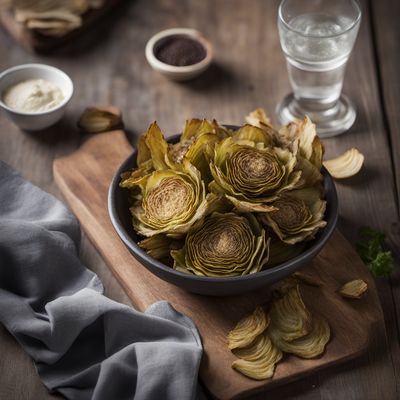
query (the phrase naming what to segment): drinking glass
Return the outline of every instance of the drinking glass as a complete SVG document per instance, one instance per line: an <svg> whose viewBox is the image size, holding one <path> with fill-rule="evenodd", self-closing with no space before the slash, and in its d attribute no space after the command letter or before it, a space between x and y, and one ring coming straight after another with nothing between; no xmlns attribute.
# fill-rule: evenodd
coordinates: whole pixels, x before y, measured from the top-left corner
<svg viewBox="0 0 400 400"><path fill-rule="evenodd" d="M354 107L349 99L341 94L345 69L359 29L361 18L361 8L357 0L283 0L280 5L278 15L278 26L281 46L286 58L289 78L293 92L286 96L277 108L277 113L281 123L285 124L296 118L303 118L306 114L316 123L318 134L322 137L335 136L348 130L355 121L356 113Z"/></svg>

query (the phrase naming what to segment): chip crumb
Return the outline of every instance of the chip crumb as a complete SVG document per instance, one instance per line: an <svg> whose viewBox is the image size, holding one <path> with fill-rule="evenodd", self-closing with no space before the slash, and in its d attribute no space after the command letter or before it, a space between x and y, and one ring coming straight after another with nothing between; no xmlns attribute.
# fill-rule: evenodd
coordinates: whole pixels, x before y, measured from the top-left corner
<svg viewBox="0 0 400 400"><path fill-rule="evenodd" d="M356 279L348 282L342 286L342 287L339 291L340 295L343 297L347 298L360 299L363 294L367 291L368 287L367 283L364 281L360 279Z"/></svg>

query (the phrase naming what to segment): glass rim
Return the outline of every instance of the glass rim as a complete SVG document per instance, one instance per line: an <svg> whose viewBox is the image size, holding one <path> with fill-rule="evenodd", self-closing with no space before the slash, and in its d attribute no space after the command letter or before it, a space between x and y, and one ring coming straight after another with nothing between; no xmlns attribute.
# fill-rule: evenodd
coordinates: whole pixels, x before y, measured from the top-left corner
<svg viewBox="0 0 400 400"><path fill-rule="evenodd" d="M285 27L291 31L296 33L304 37L313 38L331 38L340 36L348 32L354 28L360 20L362 15L362 11L361 6L358 0L349 0L354 4L355 4L358 10L357 17L353 21L349 27L342 31L338 33L326 35L305 34L305 33L291 27L288 22L285 21L282 14L282 6L289 0L282 0L279 6L278 12L278 16L279 20L283 23Z"/></svg>

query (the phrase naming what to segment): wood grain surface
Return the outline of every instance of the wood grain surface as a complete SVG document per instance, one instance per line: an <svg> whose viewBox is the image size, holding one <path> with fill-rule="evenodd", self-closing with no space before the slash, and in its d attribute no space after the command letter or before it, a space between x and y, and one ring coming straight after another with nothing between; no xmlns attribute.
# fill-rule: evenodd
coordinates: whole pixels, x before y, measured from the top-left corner
<svg viewBox="0 0 400 400"><path fill-rule="evenodd" d="M101 22L96 28L51 54L41 56L28 53L14 42L5 31L0 30L0 70L26 62L40 62L54 65L66 71L75 82L75 94L64 119L54 128L35 134L23 133L2 114L0 118L0 158L16 168L30 181L61 198L51 172L54 158L67 154L78 147L83 139L76 129L76 121L83 108L92 103L114 104L121 108L132 141L155 119L168 134L179 133L183 119L193 117L215 117L222 123L241 123L245 114L255 107L261 106L269 110L272 117L277 103L290 89L284 58L280 48L276 25L277 0L184 0L177 2L171 0L123 2L107 20ZM351 241L356 240L358 227L366 224L390 234L390 245L393 251L399 249L397 192L394 165L399 165L400 150L395 148L393 138L399 138L398 115L400 93L398 74L400 28L396 12L397 0L381 0L377 2L361 1L364 14L358 38L347 68L343 90L357 105L357 120L351 130L342 136L324 141L328 158L356 145L366 156L365 168L357 177L337 184L340 201L340 231ZM331 368L261 395L259 399L333 400L400 399L400 362L398 318L400 314L399 269L396 262L396 272L389 278L376 280L384 314L389 346L381 342L382 332L372 338L372 345L365 355L342 366ZM207 73L192 82L178 84L169 81L151 70L144 57L144 48L148 38L159 30L178 26L186 26L201 30L212 42L215 48L215 63ZM21 400L49 399L54 397L46 394L30 360L4 330L0 330L0 399ZM100 275L110 296L129 305L129 300L89 242L84 238L82 245L82 258L85 264Z"/></svg>
<svg viewBox="0 0 400 400"><path fill-rule="evenodd" d="M241 317L253 311L256 305L267 305L270 293L267 287L255 292L233 297L218 298L191 294L154 276L133 258L116 233L109 218L107 199L110 184L115 172L132 151L123 131L115 131L92 136L73 154L54 160L54 178L67 202L79 220L82 228L97 248L122 286L135 307L142 311L156 301L167 300L179 311L191 317L200 331L204 348L204 354L200 370L200 378L213 396L218 399L232 399L255 393L267 388L283 384L321 369L356 357L367 349L370 336L375 335L377 327L383 325L382 312L373 279L350 244L337 232L322 251L305 270L308 274L321 278L323 288L314 288L302 284L302 292L307 305L317 313L327 318L332 330L332 339L324 356L313 360L302 360L296 357L287 357L277 367L272 379L256 381L243 377L230 367L235 358L227 348L226 339L228 333L236 324ZM336 292L344 283L358 278L364 279L369 285L368 295L358 302L343 300ZM387 340L383 334L382 343Z"/></svg>

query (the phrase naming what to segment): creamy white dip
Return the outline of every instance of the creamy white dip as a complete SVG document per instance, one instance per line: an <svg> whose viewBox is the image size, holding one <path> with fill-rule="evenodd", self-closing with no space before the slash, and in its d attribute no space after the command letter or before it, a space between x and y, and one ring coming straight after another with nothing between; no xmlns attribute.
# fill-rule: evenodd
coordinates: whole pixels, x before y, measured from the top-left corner
<svg viewBox="0 0 400 400"><path fill-rule="evenodd" d="M9 87L5 92L2 101L10 108L22 112L41 112L49 110L56 107L58 105L63 101L64 97L63 93L59 87L53 83L42 79L30 79L18 83Z"/></svg>

